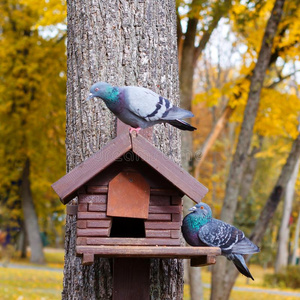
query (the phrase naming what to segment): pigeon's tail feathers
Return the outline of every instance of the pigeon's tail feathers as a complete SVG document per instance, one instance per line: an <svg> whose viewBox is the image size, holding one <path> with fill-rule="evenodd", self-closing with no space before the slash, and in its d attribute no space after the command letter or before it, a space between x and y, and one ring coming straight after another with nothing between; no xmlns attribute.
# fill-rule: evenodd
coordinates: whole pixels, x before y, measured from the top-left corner
<svg viewBox="0 0 300 300"><path fill-rule="evenodd" d="M162 117L162 119L167 120L171 120L182 119L194 117L194 114L190 111L174 106L168 110L165 115L165 116Z"/></svg>
<svg viewBox="0 0 300 300"><path fill-rule="evenodd" d="M232 247L232 253L245 254L251 254L260 252L260 250L258 246L257 246L253 243L247 238L246 237L240 241Z"/></svg>
<svg viewBox="0 0 300 300"><path fill-rule="evenodd" d="M182 120L177 119L175 120L169 120L165 123L168 123L173 126L177 128L182 130L193 131L197 129L198 128L196 128L192 126L188 123Z"/></svg>
<svg viewBox="0 0 300 300"><path fill-rule="evenodd" d="M239 254L229 254L231 255L226 255L227 259L233 262L236 267L240 273L247 277L252 279L254 282L254 279L251 274L247 266L243 256Z"/></svg>

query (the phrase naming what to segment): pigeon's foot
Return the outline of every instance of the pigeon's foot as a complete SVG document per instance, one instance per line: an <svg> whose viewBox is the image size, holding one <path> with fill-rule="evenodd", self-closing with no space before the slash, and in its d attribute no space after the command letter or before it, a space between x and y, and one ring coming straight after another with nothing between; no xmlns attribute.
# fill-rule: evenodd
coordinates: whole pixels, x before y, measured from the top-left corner
<svg viewBox="0 0 300 300"><path fill-rule="evenodd" d="M140 127L136 128L131 127L130 130L130 135L132 132L136 132L136 134L139 134L139 131L142 129Z"/></svg>

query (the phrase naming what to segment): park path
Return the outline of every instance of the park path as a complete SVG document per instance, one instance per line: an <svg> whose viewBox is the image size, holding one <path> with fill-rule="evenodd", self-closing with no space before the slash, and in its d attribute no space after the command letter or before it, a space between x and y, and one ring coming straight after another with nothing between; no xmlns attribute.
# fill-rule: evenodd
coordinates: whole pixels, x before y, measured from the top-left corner
<svg viewBox="0 0 300 300"><path fill-rule="evenodd" d="M246 292L261 293L271 294L276 295L286 296L299 297L300 299L300 292L293 292L276 290L259 288L241 287L233 287L233 290L238 291ZM203 283L204 288L210 288L210 284L207 284Z"/></svg>
<svg viewBox="0 0 300 300"><path fill-rule="evenodd" d="M61 268L53 268L44 266L26 265L21 264L9 263L7 267L7 268L16 269L26 269L43 270L57 272L63 272L63 269ZM1 265L0 263L0 267L4 267Z"/></svg>

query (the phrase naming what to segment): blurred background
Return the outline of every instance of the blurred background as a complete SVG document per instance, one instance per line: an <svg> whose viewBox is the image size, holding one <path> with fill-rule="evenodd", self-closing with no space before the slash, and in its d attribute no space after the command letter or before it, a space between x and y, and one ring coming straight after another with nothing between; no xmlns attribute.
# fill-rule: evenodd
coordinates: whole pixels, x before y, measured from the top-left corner
<svg viewBox="0 0 300 300"><path fill-rule="evenodd" d="M0 283L0 299L60 299L62 280L65 209L50 186L66 173L65 150L66 46L66 2L61 0L2 0L0 4ZM220 218L231 164L238 140L245 108L249 94L252 73L256 65L261 43L274 3L268 0L255 0L239 1L187 0L177 2L178 51L180 75L180 87L182 106L191 109L195 115L191 123L198 128L183 146L183 165L210 190L205 199L213 209L214 217ZM299 132L300 101L299 97L300 69L299 52L300 30L300 1L289 1L285 4L283 14L273 43L272 52L265 76L249 152L245 153L247 162L239 188L237 207L234 214L234 224L250 236L267 200L270 196ZM300 221L299 160L297 156L286 190L268 225L260 244L261 253L251 259L250 269L257 279L252 285L243 277L238 278L236 286L246 287L246 290L234 290L231 299L262 299L271 295L263 291L259 294L250 291L252 287L272 290L284 289L286 294L272 294L272 299L292 299L300 297L299 236ZM201 297L209 298L210 269L203 267L202 278L204 293ZM185 299L193 299L187 283L185 291Z"/></svg>

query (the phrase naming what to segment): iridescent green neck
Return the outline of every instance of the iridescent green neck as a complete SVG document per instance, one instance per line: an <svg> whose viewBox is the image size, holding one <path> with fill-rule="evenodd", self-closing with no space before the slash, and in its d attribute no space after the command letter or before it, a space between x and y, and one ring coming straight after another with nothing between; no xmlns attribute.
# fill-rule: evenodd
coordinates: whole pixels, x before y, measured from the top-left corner
<svg viewBox="0 0 300 300"><path fill-rule="evenodd" d="M195 213L191 213L189 216L188 220L190 228L192 228L196 230L199 230L199 226L200 227L204 225L211 220L211 218L210 216L206 216L202 217Z"/></svg>
<svg viewBox="0 0 300 300"><path fill-rule="evenodd" d="M112 104L118 101L119 99L119 92L118 88L112 86L108 86L105 90L105 92L102 98L107 104Z"/></svg>

